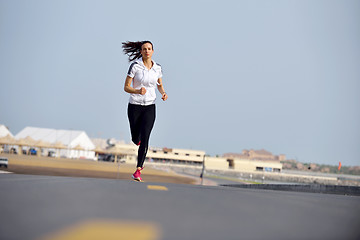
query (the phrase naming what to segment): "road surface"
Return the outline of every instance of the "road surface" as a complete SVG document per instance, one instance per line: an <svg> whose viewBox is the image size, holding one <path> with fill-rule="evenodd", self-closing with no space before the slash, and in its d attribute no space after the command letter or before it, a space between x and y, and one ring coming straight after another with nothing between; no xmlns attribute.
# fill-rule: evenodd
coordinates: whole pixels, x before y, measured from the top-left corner
<svg viewBox="0 0 360 240"><path fill-rule="evenodd" d="M126 180L10 174L0 174L1 195L0 212L0 240L45 239L161 239L165 240L204 239L210 240L235 239L360 239L360 197L337 195L233 188L217 186L204 186L168 183L146 182L142 183Z"/></svg>

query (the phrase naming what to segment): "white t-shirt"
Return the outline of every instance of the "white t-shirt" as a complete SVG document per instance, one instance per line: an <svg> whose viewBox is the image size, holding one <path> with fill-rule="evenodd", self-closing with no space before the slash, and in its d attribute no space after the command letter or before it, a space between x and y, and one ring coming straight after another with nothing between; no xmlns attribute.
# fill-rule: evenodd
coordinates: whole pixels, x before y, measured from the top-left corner
<svg viewBox="0 0 360 240"><path fill-rule="evenodd" d="M150 70L146 68L143 62L142 58L139 59L134 61L130 66L127 75L133 79L133 87L136 89L141 89L143 86L146 90L145 95L137 94L130 94L129 102L132 104L141 105L150 105L155 103L156 97L156 90L158 83L158 79L162 77L162 72L161 65L157 64L152 59L153 65Z"/></svg>

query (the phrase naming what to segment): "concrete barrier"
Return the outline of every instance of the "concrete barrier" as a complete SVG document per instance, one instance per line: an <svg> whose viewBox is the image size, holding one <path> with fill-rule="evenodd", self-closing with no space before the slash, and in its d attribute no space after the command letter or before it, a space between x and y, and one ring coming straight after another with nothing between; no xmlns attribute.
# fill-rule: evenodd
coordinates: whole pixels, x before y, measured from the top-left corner
<svg viewBox="0 0 360 240"><path fill-rule="evenodd" d="M345 195L360 196L360 187L352 186L327 185L316 184L304 185L277 184L223 184L220 186L233 187L241 188L260 189L273 190L284 191L307 192L313 193L317 193L336 194Z"/></svg>

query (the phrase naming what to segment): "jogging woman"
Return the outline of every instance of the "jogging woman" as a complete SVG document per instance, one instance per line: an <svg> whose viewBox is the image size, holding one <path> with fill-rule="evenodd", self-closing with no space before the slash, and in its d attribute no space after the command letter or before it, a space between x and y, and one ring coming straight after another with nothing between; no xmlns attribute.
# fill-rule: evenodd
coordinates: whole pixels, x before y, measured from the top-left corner
<svg viewBox="0 0 360 240"><path fill-rule="evenodd" d="M141 175L149 144L150 133L151 133L154 123L156 114L155 104L156 96L156 87L161 94L163 101L166 101L168 97L164 89L162 82L162 72L161 65L152 60L152 56L154 52L153 45L150 41L140 41L138 42L123 42L122 45L124 53L129 56L129 62L132 62L129 68L125 82L124 88L125 92L130 93L130 97L128 107L128 117L130 126L132 141L139 146L138 150L137 167L135 172L132 176L132 178L138 181L142 181Z"/></svg>

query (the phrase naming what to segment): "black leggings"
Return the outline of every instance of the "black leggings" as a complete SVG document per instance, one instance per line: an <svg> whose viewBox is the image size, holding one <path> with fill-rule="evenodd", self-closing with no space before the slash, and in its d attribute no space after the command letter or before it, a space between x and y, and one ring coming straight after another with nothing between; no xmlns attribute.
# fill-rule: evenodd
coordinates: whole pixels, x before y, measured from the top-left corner
<svg viewBox="0 0 360 240"><path fill-rule="evenodd" d="M131 104L129 102L128 109L128 116L130 127L132 140L137 146L140 141L140 146L138 150L138 160L137 167L142 167L146 157L149 142L150 134L152 130L155 120L156 115L156 111L155 104L150 105L146 106Z"/></svg>

